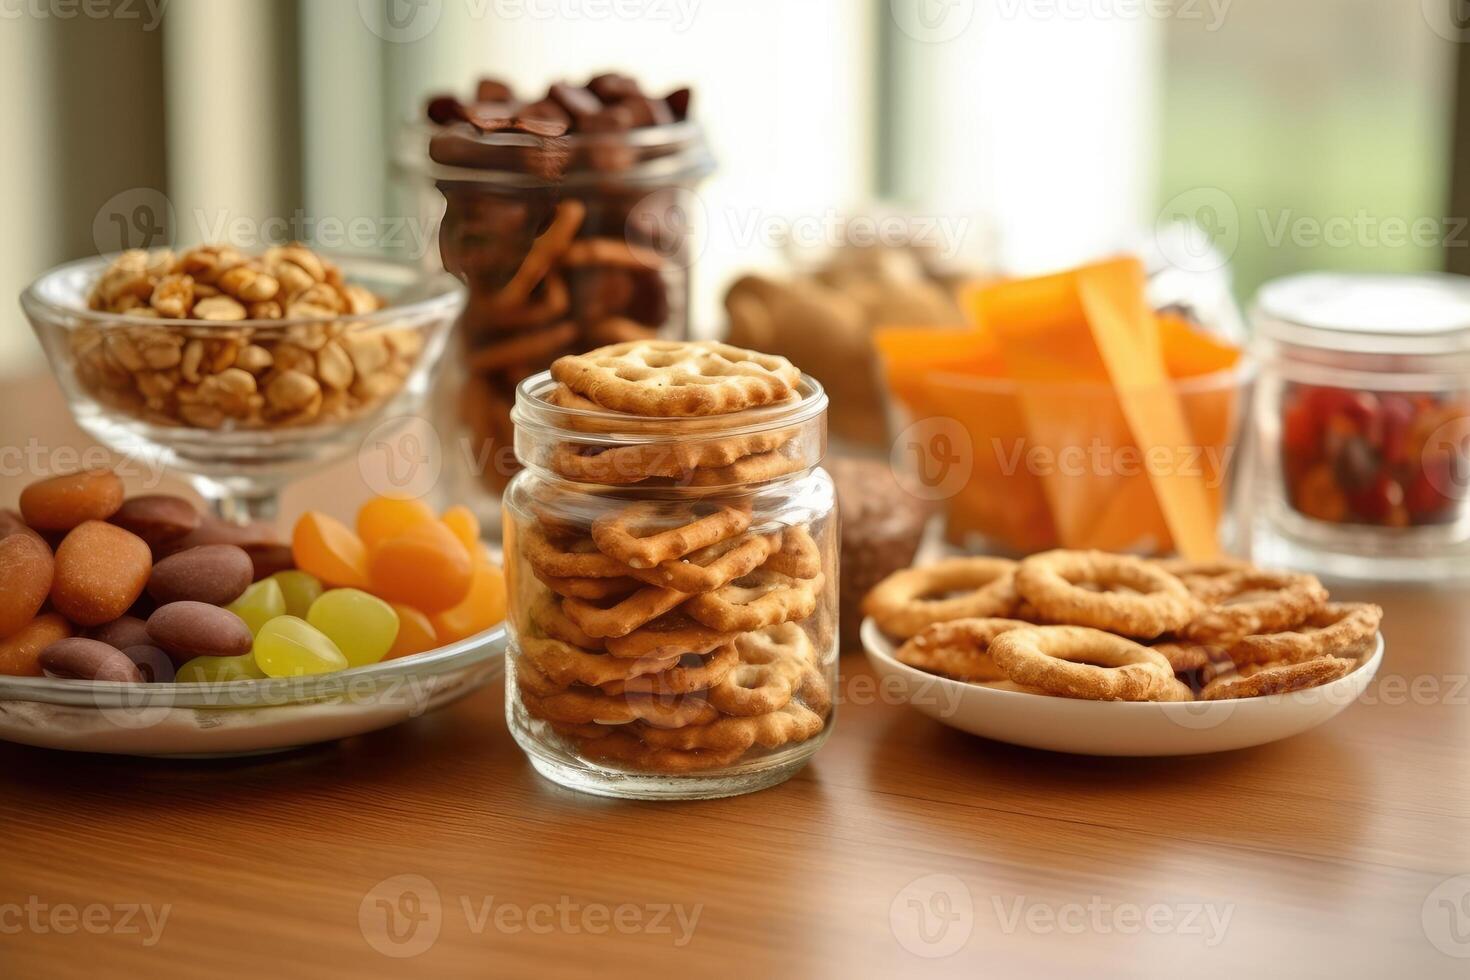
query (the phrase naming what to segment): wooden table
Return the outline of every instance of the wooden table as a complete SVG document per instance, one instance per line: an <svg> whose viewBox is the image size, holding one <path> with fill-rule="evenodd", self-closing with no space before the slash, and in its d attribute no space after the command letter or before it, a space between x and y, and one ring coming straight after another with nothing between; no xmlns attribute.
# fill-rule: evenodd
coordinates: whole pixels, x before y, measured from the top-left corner
<svg viewBox="0 0 1470 980"><path fill-rule="evenodd" d="M1470 872L1470 639L1470 593L1372 590L1387 611L1388 660L1370 697L1321 729L1277 745L1211 757L1147 760L1087 759L1012 748L963 735L876 697L862 657L846 654L837 730L810 767L784 786L743 798L687 804L626 803L579 796L538 779L507 734L496 688L391 731L271 758L217 762L169 762L79 756L0 745L0 976L190 976L213 975L360 977L393 972L476 976L781 975L1466 977L1470 964L1440 950L1470 952L1470 908L1445 880ZM38 433L43 447L81 444L48 381L6 386L0 398L0 451ZM9 504L26 477L5 468L0 501Z"/></svg>

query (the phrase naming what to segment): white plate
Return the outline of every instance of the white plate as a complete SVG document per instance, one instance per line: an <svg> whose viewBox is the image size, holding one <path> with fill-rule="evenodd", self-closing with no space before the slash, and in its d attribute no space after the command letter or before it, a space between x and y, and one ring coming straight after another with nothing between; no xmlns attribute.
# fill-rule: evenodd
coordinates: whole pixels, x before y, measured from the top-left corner
<svg viewBox="0 0 1470 980"><path fill-rule="evenodd" d="M1317 688L1269 697L1192 703L1104 702L1010 692L952 680L916 669L894 659L895 646L869 618L862 623L861 636L866 652L886 691L892 690L917 710L955 729L1015 745L1079 754L1106 756L1162 756L1202 754L1256 746L1297 735L1329 720L1360 697L1378 670L1385 651L1381 633L1372 656L1347 676Z"/></svg>
<svg viewBox="0 0 1470 980"><path fill-rule="evenodd" d="M325 675L234 682L142 685L24 677L0 677L0 739L43 748L98 753L189 758L261 754L359 735L398 724L448 704L502 676L506 634L502 625L428 653Z"/></svg>

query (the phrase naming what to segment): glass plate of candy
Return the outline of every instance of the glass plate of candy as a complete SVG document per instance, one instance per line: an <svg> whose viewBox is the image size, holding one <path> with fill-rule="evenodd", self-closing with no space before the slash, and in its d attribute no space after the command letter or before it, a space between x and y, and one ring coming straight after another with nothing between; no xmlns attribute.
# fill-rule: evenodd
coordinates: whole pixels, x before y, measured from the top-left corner
<svg viewBox="0 0 1470 980"><path fill-rule="evenodd" d="M268 528L232 525L201 513L186 499L157 495L127 498L115 473L97 470L49 478L24 489L18 511L0 511L0 739L54 749L148 756L207 757L271 752L362 734L403 722L453 702L501 676L504 648L505 583L468 510L456 507L437 515L422 501L381 497L363 506L354 529L320 512L306 512L296 523L289 543L276 541Z"/></svg>

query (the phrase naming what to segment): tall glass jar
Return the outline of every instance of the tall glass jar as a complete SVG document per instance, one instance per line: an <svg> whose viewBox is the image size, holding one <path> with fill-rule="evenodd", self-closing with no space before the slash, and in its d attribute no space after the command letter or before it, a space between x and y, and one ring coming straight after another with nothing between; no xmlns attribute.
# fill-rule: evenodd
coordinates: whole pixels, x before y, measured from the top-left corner
<svg viewBox="0 0 1470 980"><path fill-rule="evenodd" d="M521 383L514 410L517 456L524 466L504 495L505 557L510 598L506 704L509 728L538 771L559 784L591 793L618 797L688 799L734 795L777 784L805 764L830 731L837 670L837 516L833 483L819 464L825 450L826 395L814 380L804 375L795 400L725 415L697 418L648 418L609 412L581 399L566 400L545 372Z"/></svg>
<svg viewBox="0 0 1470 980"><path fill-rule="evenodd" d="M1444 274L1419 276L1312 274L1281 279L1262 288L1253 315L1261 372L1255 412L1253 474L1242 501L1251 533L1251 550L1257 559L1341 577L1426 581L1470 574L1470 280Z"/></svg>
<svg viewBox="0 0 1470 980"><path fill-rule="evenodd" d="M514 132L482 132L465 123L409 125L401 132L397 158L425 225L437 224L442 266L468 285L468 302L458 327L459 355L449 354L438 415L459 433L451 462L456 500L480 500L481 517L492 527L499 494L517 470L509 415L518 384L560 356L626 340L686 337L692 267L698 251L694 189L714 167L701 127L687 121L617 131L546 137Z"/></svg>

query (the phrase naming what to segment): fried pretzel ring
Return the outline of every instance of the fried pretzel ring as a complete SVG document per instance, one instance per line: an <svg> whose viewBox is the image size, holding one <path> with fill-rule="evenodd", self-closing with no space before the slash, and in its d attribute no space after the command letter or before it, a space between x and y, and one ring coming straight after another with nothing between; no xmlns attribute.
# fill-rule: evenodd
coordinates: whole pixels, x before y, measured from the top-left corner
<svg viewBox="0 0 1470 980"><path fill-rule="evenodd" d="M638 725L638 736L654 747L685 750L744 751L755 745L770 749L806 740L821 732L825 725L824 718L794 699L773 712L749 717L723 717L704 723L672 728L665 726L662 730Z"/></svg>
<svg viewBox="0 0 1470 980"><path fill-rule="evenodd" d="M707 656L687 655L656 672L644 672L624 680L607 682L599 685L605 693L614 696L632 693L656 695L679 695L713 688L723 682L740 661L734 644L725 644ZM627 661L638 664L643 661Z"/></svg>
<svg viewBox="0 0 1470 980"><path fill-rule="evenodd" d="M1301 662L1332 654L1361 654L1372 643L1381 623L1383 612L1379 606L1365 603L1328 603L1316 612L1311 614L1295 630L1244 636L1229 647L1229 656L1238 664L1277 662L1292 663Z"/></svg>
<svg viewBox="0 0 1470 980"><path fill-rule="evenodd" d="M1208 602L1217 601L1221 594L1229 594L1229 579L1239 573L1253 570L1253 566L1243 560L1226 557L1211 561L1196 561L1180 558L1159 560L1154 563L1162 569L1178 578L1196 597Z"/></svg>
<svg viewBox="0 0 1470 980"><path fill-rule="evenodd" d="M668 505L653 501L642 501L599 517L592 523L591 534L598 548L604 553L635 567L650 568L743 533L752 522L749 509L721 505L712 513L696 518L681 526L654 530Z"/></svg>
<svg viewBox="0 0 1470 980"><path fill-rule="evenodd" d="M633 658L693 654L704 654L735 639L736 634L732 631L715 630L690 619L681 612L674 612L660 617L621 637L608 638L605 642L609 653L615 656Z"/></svg>
<svg viewBox="0 0 1470 980"><path fill-rule="evenodd" d="M804 580L760 569L715 590L690 597L684 607L691 617L711 628L730 631L752 631L787 622L804 619L813 613L824 582L823 576Z"/></svg>
<svg viewBox="0 0 1470 980"><path fill-rule="evenodd" d="M1200 606L1180 580L1153 564L1131 556L1094 551L1054 551L1033 555L1021 562L1016 574L1016 587L1021 596L1030 602L1041 615L1053 621L1100 629L1135 638L1150 639L1188 624ZM1089 590L1080 583L1102 586L1118 586L1133 592Z"/></svg>
<svg viewBox="0 0 1470 980"><path fill-rule="evenodd" d="M614 578L629 575L630 569L628 565L598 551L595 543L589 538L577 538L561 545L549 536L535 523L520 529L519 550L537 573L558 578Z"/></svg>
<svg viewBox="0 0 1470 980"><path fill-rule="evenodd" d="M1356 660L1328 656L1306 661L1261 668L1249 674L1228 674L1210 681L1201 691L1200 699L1205 701L1248 698L1282 694L1312 688L1336 681L1351 672L1356 666Z"/></svg>
<svg viewBox="0 0 1470 980"><path fill-rule="evenodd" d="M1007 676L994 661L989 652L990 643L1000 634L1017 628L1029 628L1031 624L1016 620L996 618L970 618L932 624L904 643L895 653L895 660L927 672L966 682L987 682L1004 680Z"/></svg>
<svg viewBox="0 0 1470 980"><path fill-rule="evenodd" d="M815 652L804 630L792 622L741 635L735 642L739 662L718 685L712 685L707 695L711 704L726 715L749 716L767 714L784 706L807 681L814 668Z"/></svg>
<svg viewBox="0 0 1470 980"><path fill-rule="evenodd" d="M794 526L781 531L780 548L765 562L764 567L768 570L799 579L812 579L822 573L821 553L806 526Z"/></svg>
<svg viewBox="0 0 1470 980"><path fill-rule="evenodd" d="M698 488L748 486L766 482L807 468L811 464L799 453L787 453L784 445L781 449L748 455L726 466L700 468L692 471L680 482L684 485Z"/></svg>
<svg viewBox="0 0 1470 980"><path fill-rule="evenodd" d="M558 640L525 636L519 644L521 655L544 676L563 687L579 684L597 686L626 682L631 678L664 671L678 664L680 658L664 659L645 658L639 659L616 658L603 653L592 653Z"/></svg>
<svg viewBox="0 0 1470 980"><path fill-rule="evenodd" d="M1204 642L1230 642L1249 635L1275 632L1296 626L1321 609L1327 603L1328 593L1314 575L1251 569L1225 578L1217 589L1215 602L1179 631L1184 638ZM1269 593L1262 597L1231 601L1258 592Z"/></svg>
<svg viewBox="0 0 1470 980"><path fill-rule="evenodd" d="M1054 695L1093 700L1120 701L1144 701L1156 698L1170 687L1175 678L1167 660L1160 654L1116 634L1079 626L1048 626L1009 630L998 635L989 646L993 660L1013 681Z"/></svg>
<svg viewBox="0 0 1470 980"><path fill-rule="evenodd" d="M769 559L782 547L783 534L779 533L731 538L699 550L679 559L671 559L649 569L631 569L631 575L647 584L676 589L681 592L695 594L713 591L769 563Z"/></svg>
<svg viewBox="0 0 1470 980"><path fill-rule="evenodd" d="M901 570L890 575L869 592L864 602L865 611L887 635L905 639L936 623L959 619L1005 617L1013 611L1016 600L1014 581L1016 563L1006 559L982 557L964 557L944 560L927 566ZM965 593L957 596L946 596L956 592Z"/></svg>
<svg viewBox="0 0 1470 980"><path fill-rule="evenodd" d="M554 593L561 596L597 601L617 597L626 596L642 586L641 582L630 577L608 578L574 577L559 577L543 574L540 570L533 568L533 574Z"/></svg>
<svg viewBox="0 0 1470 980"><path fill-rule="evenodd" d="M726 767L734 762L744 753L745 749L713 750L684 750L653 747L633 736L619 731L590 737L579 746L578 754L593 761L605 764L614 764L630 770L673 775Z"/></svg>
<svg viewBox="0 0 1470 980"><path fill-rule="evenodd" d="M560 599L551 593L542 593L532 605L530 615L531 621L546 637L564 642L589 651L601 650L604 646L604 640L589 635L579 628L561 610Z"/></svg>
<svg viewBox="0 0 1470 980"><path fill-rule="evenodd" d="M550 467L560 475L575 481L617 486L630 485L656 478L684 480L697 470L729 466L744 458L776 450L792 437L792 429L727 438L688 442L604 447L563 443L552 449Z"/></svg>
<svg viewBox="0 0 1470 980"><path fill-rule="evenodd" d="M1230 662L1228 649L1217 645L1177 641L1163 643L1154 643L1151 648L1165 657L1174 671L1180 673L1199 669L1213 663Z"/></svg>
<svg viewBox="0 0 1470 980"><path fill-rule="evenodd" d="M625 636L677 606L687 598L685 594L669 589L646 586L610 605L595 605L587 600L571 597L564 600L562 608L566 616L588 635L601 638Z"/></svg>
<svg viewBox="0 0 1470 980"><path fill-rule="evenodd" d="M535 694L522 687L520 694L522 704L529 715L547 721L561 723L619 725L642 722L654 728L681 728L691 725L707 724L719 718L719 713L699 694L667 697L637 694L630 694L614 698L595 688L570 688L547 695Z"/></svg>

